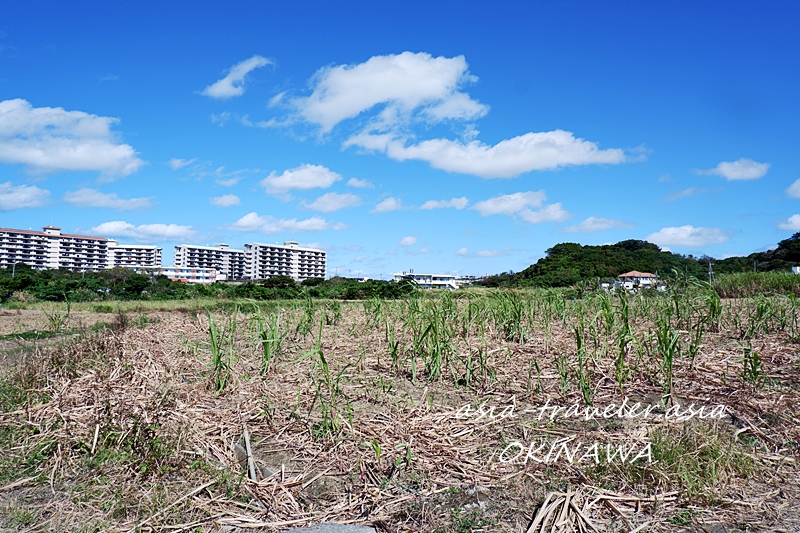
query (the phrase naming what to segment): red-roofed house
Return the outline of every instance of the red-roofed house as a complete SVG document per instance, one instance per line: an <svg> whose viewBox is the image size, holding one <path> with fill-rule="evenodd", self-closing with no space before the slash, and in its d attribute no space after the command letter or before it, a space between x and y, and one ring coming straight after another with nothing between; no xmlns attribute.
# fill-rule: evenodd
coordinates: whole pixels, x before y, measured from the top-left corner
<svg viewBox="0 0 800 533"><path fill-rule="evenodd" d="M638 286L655 286L658 280L658 276L654 274L634 270L617 276L625 288L632 288Z"/></svg>

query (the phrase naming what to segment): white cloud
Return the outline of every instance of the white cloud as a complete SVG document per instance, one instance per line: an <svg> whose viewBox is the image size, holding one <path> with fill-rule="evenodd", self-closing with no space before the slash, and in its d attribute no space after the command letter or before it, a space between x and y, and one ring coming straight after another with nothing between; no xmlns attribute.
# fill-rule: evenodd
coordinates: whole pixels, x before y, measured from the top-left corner
<svg viewBox="0 0 800 533"><path fill-rule="evenodd" d="M231 68L225 77L206 87L201 93L206 96L219 99L224 99L236 96L241 96L244 92L245 78L248 73L257 68L274 63L273 61L259 55L255 55L250 58L238 63Z"/></svg>
<svg viewBox="0 0 800 533"><path fill-rule="evenodd" d="M217 197L212 197L209 202L213 205L221 207L227 207L240 204L241 200L238 196L231 194L228 194Z"/></svg>
<svg viewBox="0 0 800 533"><path fill-rule="evenodd" d="M788 196L794 198L800 198L800 178L791 184L785 191Z"/></svg>
<svg viewBox="0 0 800 533"><path fill-rule="evenodd" d="M563 229L568 232L590 233L615 228L633 228L635 224L620 220L608 219L600 217L591 216L579 223Z"/></svg>
<svg viewBox="0 0 800 533"><path fill-rule="evenodd" d="M93 115L79 111L66 111L62 108L33 108L30 103L22 99L0 101L0 162L25 165L29 171L41 173L60 171L98 171L104 179L133 174L144 164L130 145L119 143L115 134L109 129L120 119Z"/></svg>
<svg viewBox="0 0 800 533"><path fill-rule="evenodd" d="M800 214L794 214L784 221L778 224L778 228L782 230L791 231L800 231Z"/></svg>
<svg viewBox="0 0 800 533"><path fill-rule="evenodd" d="M327 251L331 251L336 249L336 246L327 243L323 243L316 241L312 242L301 242L299 245L302 247L308 248L319 249Z"/></svg>
<svg viewBox="0 0 800 533"><path fill-rule="evenodd" d="M475 253L475 257L498 257L508 255L508 251L490 250L482 250Z"/></svg>
<svg viewBox="0 0 800 533"><path fill-rule="evenodd" d="M190 159L188 160L176 158L173 158L168 161L168 165L170 166L172 170L177 170L184 167L196 162L197 158Z"/></svg>
<svg viewBox="0 0 800 533"><path fill-rule="evenodd" d="M289 219L276 219L270 216L260 216L255 212L251 212L227 227L228 229L247 232L258 232L269 234L284 232L320 231L329 229L338 230L345 229L346 225L339 223L332 223L319 216L315 216L305 220Z"/></svg>
<svg viewBox="0 0 800 533"><path fill-rule="evenodd" d="M398 210L404 209L404 207L401 200L393 197L389 197L377 204L375 208L370 212L375 213L383 213Z"/></svg>
<svg viewBox="0 0 800 533"><path fill-rule="evenodd" d="M420 248L422 249L414 250L406 250L405 253L409 255L421 255L426 254L431 252L428 248Z"/></svg>
<svg viewBox="0 0 800 533"><path fill-rule="evenodd" d="M319 197L311 203L302 202L303 206L310 209L323 212L333 212L348 207L357 206L361 204L361 199L356 195L349 193L340 194L334 192L330 192Z"/></svg>
<svg viewBox="0 0 800 533"><path fill-rule="evenodd" d="M728 180L749 180L758 179L764 176L767 172L771 165L768 163L760 163L748 158L743 158L732 162L721 162L715 168L707 170L699 170L695 173L702 175L716 175L724 178Z"/></svg>
<svg viewBox="0 0 800 533"><path fill-rule="evenodd" d="M666 200L671 201L704 193L709 189L703 188L690 187L679 191L668 194L665 198Z"/></svg>
<svg viewBox="0 0 800 533"><path fill-rule="evenodd" d="M87 188L83 188L76 191L68 192L64 194L63 201L78 208L94 207L109 208L120 211L125 210L148 209L151 205L152 197L144 197L127 199L119 198L116 193L103 193L99 190Z"/></svg>
<svg viewBox="0 0 800 533"><path fill-rule="evenodd" d="M535 211L525 208L517 213L521 219L529 224L535 224L551 222L562 222L568 219L572 218L572 216L568 211L564 210L561 203L557 203L551 204L539 210Z"/></svg>
<svg viewBox="0 0 800 533"><path fill-rule="evenodd" d="M541 190L514 193L507 195L503 195L479 202L472 206L471 209L479 211L482 216L501 214L518 217L528 224L535 224L549 222L559 222L569 219L572 215L563 208L561 203L554 203L535 211L531 207L541 207L546 199L545 191Z"/></svg>
<svg viewBox="0 0 800 533"><path fill-rule="evenodd" d="M463 247L461 248L455 252L456 255L463 256L467 256L468 254L468 249L467 247Z"/></svg>
<svg viewBox="0 0 800 533"><path fill-rule="evenodd" d="M460 86L478 80L469 74L466 59L462 55L452 58L434 57L426 53L405 52L398 55L373 56L364 63L321 68L312 79L313 92L310 96L292 99L292 104L305 121L319 126L324 134L342 121L352 118L376 106L382 106L379 116L374 119L383 125L392 127L409 118L415 111L423 118L430 121L438 121L446 119L474 119L486 114L488 108L459 91Z"/></svg>
<svg viewBox="0 0 800 533"><path fill-rule="evenodd" d="M481 215L486 216L498 214L505 214L510 215L518 212L527 207L540 207L546 199L545 190L536 191L520 192L507 195L503 195L479 202L473 205L471 209L479 211Z"/></svg>
<svg viewBox="0 0 800 533"><path fill-rule="evenodd" d="M305 190L316 188L325 188L330 187L333 183L342 179L338 173L334 172L323 166L319 165L304 164L300 166L286 170L282 174L278 175L274 172L260 182L267 192L272 194L285 193L292 189Z"/></svg>
<svg viewBox="0 0 800 533"><path fill-rule="evenodd" d="M151 224L144 224L136 226L124 221L109 221L94 227L89 231L93 234L107 236L128 238L140 242L158 242L164 240L187 240L193 237L196 232L191 226L187 226L174 224L163 224L159 223Z"/></svg>
<svg viewBox="0 0 800 533"><path fill-rule="evenodd" d="M473 122L487 114L489 108L462 91L465 85L476 82L477 78L470 74L464 57L434 57L426 53L405 52L398 55L374 56L361 64L333 66L320 69L311 80L312 93L308 96L291 99L289 104L296 114L285 123L298 119L317 126L322 134L329 132L340 123L351 119L355 132L344 142L343 147L355 146L370 151L383 152L391 158L401 161L411 159L426 161L434 168L489 178L508 178L534 170L552 170L567 166L593 164L617 164L629 160L623 150L614 148L601 150L596 143L579 138L569 131L530 132L489 146L477 140L478 131ZM461 121L461 140L439 138L417 142L411 126L422 124L425 128L445 121Z"/></svg>
<svg viewBox="0 0 800 533"><path fill-rule="evenodd" d="M220 127L224 127L228 122L234 118L230 111L225 111L218 114L211 114L210 118L212 123Z"/></svg>
<svg viewBox="0 0 800 533"><path fill-rule="evenodd" d="M417 237L413 236L406 236L400 240L398 244L401 246L411 246L417 243L418 241Z"/></svg>
<svg viewBox="0 0 800 533"><path fill-rule="evenodd" d="M446 200L437 201L433 200L426 201L420 208L422 210L428 210L440 208L454 208L460 210L465 208L468 204L468 199L464 196L459 198L454 198L448 201Z"/></svg>
<svg viewBox="0 0 800 533"><path fill-rule="evenodd" d="M415 145L406 146L404 140L399 140L390 134L380 134L362 133L352 137L344 145L355 145L368 150L384 151L390 158L400 161L411 159L426 161L434 168L486 178L508 178L534 170L551 170L566 166L593 164L617 164L627 161L622 149L599 149L597 144L574 136L571 132L559 130L549 132L529 133L501 141L492 147L477 140L466 142L444 139L435 139L423 141Z"/></svg>
<svg viewBox="0 0 800 533"><path fill-rule="evenodd" d="M0 183L0 211L7 211L25 208L40 207L46 204L50 197L50 191L34 186L25 185L15 186L10 182Z"/></svg>
<svg viewBox="0 0 800 533"><path fill-rule="evenodd" d="M352 178L348 180L347 185L351 187L358 188L366 188L373 189L374 185L367 180L363 179Z"/></svg>
<svg viewBox="0 0 800 533"><path fill-rule="evenodd" d="M236 185L243 177L235 177L231 178L224 179L220 178L215 179L215 183L221 186L226 187L231 187Z"/></svg>
<svg viewBox="0 0 800 533"><path fill-rule="evenodd" d="M718 228L694 227L690 225L685 225L680 227L665 227L658 231L647 236L645 240L656 244L660 246L666 246L701 247L709 245L720 244L728 241L730 237L729 233Z"/></svg>

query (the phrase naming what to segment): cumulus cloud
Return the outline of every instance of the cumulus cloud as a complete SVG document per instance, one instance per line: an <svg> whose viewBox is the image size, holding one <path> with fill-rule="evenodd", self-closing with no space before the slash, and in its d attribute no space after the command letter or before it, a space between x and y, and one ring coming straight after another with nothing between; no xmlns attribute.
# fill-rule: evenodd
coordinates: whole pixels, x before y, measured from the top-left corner
<svg viewBox="0 0 800 533"><path fill-rule="evenodd" d="M538 208L543 206L546 196L544 190L513 193L508 195L503 195L479 202L470 208L476 210L483 216L501 214L516 217L529 224L534 224L550 222L559 222L569 219L572 215L563 208L561 203L549 204L537 210L532 210L531 207Z"/></svg>
<svg viewBox="0 0 800 533"><path fill-rule="evenodd" d="M502 195L476 203L471 209L476 210L483 216L502 214L510 215L518 212L525 208L541 206L546 199L545 190L536 191L520 192L507 195Z"/></svg>
<svg viewBox="0 0 800 533"><path fill-rule="evenodd" d="M771 165L768 163L760 163L748 158L743 158L732 162L721 162L715 168L707 170L697 170L696 173L702 175L714 175L722 177L728 180L749 180L758 179L765 176Z"/></svg>
<svg viewBox="0 0 800 533"><path fill-rule="evenodd" d="M800 178L791 184L785 191L788 196L792 198L800 198Z"/></svg>
<svg viewBox="0 0 800 533"><path fill-rule="evenodd" d="M439 201L431 200L425 202L420 208L422 210L428 210L440 208L454 208L460 210L465 208L468 204L468 199L464 196L459 198L454 198L450 200L443 200Z"/></svg>
<svg viewBox="0 0 800 533"><path fill-rule="evenodd" d="M144 209L151 207L151 203L152 197L145 197L125 199L121 198L115 193L103 193L99 190L88 188L83 188L76 191L68 192L64 194L63 201L75 207L82 208L93 207L110 208L118 211Z"/></svg>
<svg viewBox="0 0 800 533"><path fill-rule="evenodd" d="M383 213L398 210L404 209L404 207L401 200L393 197L389 197L377 204L371 212L374 213Z"/></svg>
<svg viewBox="0 0 800 533"><path fill-rule="evenodd" d="M263 179L260 183L268 193L275 194L285 193L293 189L302 190L307 190L315 188L327 188L337 181L343 179L338 173L334 172L323 166L319 165L304 164L297 167L286 170L278 176L274 170L267 178Z"/></svg>
<svg viewBox="0 0 800 533"><path fill-rule="evenodd" d="M275 62L259 55L255 55L250 58L238 63L231 68L225 77L206 87L200 94L218 99L226 99L236 96L240 96L244 93L245 79L247 75L253 70Z"/></svg>
<svg viewBox="0 0 800 533"><path fill-rule="evenodd" d="M167 163L171 168L173 170L178 170L189 165L196 162L197 158L190 159L186 160L187 159L172 158Z"/></svg>
<svg viewBox="0 0 800 533"><path fill-rule="evenodd" d="M99 235L117 237L122 237L145 243L150 242L157 242L165 240L187 240L193 237L196 233L195 229L190 226L179 225L175 224L160 224L162 223L136 225L123 221L110 221L91 228L90 232Z"/></svg>
<svg viewBox="0 0 800 533"><path fill-rule="evenodd" d="M375 187L371 182L367 181L369 180L363 179L352 178L348 180L347 185L354 188L367 188L371 189Z"/></svg>
<svg viewBox="0 0 800 533"><path fill-rule="evenodd" d="M209 202L213 205L221 207L229 207L234 205L238 205L241 203L241 199L237 196L233 194L228 194L217 197L212 197Z"/></svg>
<svg viewBox="0 0 800 533"><path fill-rule="evenodd" d="M467 247L463 247L461 248L455 252L456 255L461 256L467 256L468 254L468 249Z"/></svg>
<svg viewBox="0 0 800 533"><path fill-rule="evenodd" d="M495 145L487 145L477 140L467 142L445 139L433 139L406 146L405 141L391 134L374 134L366 132L356 135L346 141L345 146L355 145L368 150L385 152L390 158L400 161L412 159L426 161L434 168L486 178L509 178L534 170L552 170L567 166L594 164L617 164L626 161L625 152L620 149L601 150L596 143L577 138L571 132L560 130L547 132L529 133L501 141Z"/></svg>
<svg viewBox="0 0 800 533"><path fill-rule="evenodd" d="M547 206L539 210L523 209L516 214L525 222L529 224L535 224L551 222L562 222L573 217L569 212L563 209L562 204L559 202Z"/></svg>
<svg viewBox="0 0 800 533"><path fill-rule="evenodd" d="M259 215L255 212L250 212L226 228L237 231L252 232L258 232L268 234L287 232L319 231L332 229L337 230L345 229L346 225L339 223L334 223L327 221L322 217L316 216L304 220L290 219L277 219L268 215L264 216Z"/></svg>
<svg viewBox="0 0 800 533"><path fill-rule="evenodd" d="M118 118L97 116L80 111L67 111L62 108L32 107L30 103L22 99L0 101L0 162L24 165L32 173L44 173L62 171L98 171L104 179L130 175L135 172L144 164L130 145L119 143L110 126L119 122Z"/></svg>
<svg viewBox="0 0 800 533"><path fill-rule="evenodd" d="M0 183L0 211L9 211L19 209L44 206L49 200L50 196L50 191L34 186L24 185L15 186L10 182Z"/></svg>
<svg viewBox="0 0 800 533"><path fill-rule="evenodd" d="M415 113L421 117L433 121L449 119L474 119L486 114L488 107L474 100L459 90L465 84L477 81L468 71L468 66L463 55L452 58L430 56L426 53L405 52L397 55L373 56L364 63L321 68L312 79L313 93L307 97L295 98L290 102L304 120L318 126L323 133L328 132L341 121L355 117L377 106L381 106L380 114L374 120L385 126L395 126Z"/></svg>
<svg viewBox="0 0 800 533"><path fill-rule="evenodd" d="M310 203L302 202L303 206L310 209L323 212L333 212L348 207L357 206L361 204L361 199L356 195L349 193L340 194L340 193L331 192L323 195Z"/></svg>
<svg viewBox="0 0 800 533"><path fill-rule="evenodd" d="M596 143L577 137L569 131L530 132L490 145L477 140L478 131L474 122L487 114L490 107L472 98L463 88L479 80L469 72L465 57L434 57L427 53L406 53L374 56L362 63L321 68L310 80L311 95L287 99L282 95L278 102L285 101L294 114L281 123L286 124L299 120L317 127L323 135L347 120L353 128L343 146L384 153L390 158L400 161L412 159L426 161L434 168L487 178L509 178L534 170L552 170L567 166L594 164L617 164L629 160L622 149L600 149ZM462 131L461 140L440 138L416 141L415 126L429 127L446 121L458 121ZM272 118L270 124L279 124Z"/></svg>
<svg viewBox="0 0 800 533"><path fill-rule="evenodd" d="M800 231L800 214L794 214L784 221L778 224L778 228L782 230L791 231L795 232Z"/></svg>
<svg viewBox="0 0 800 533"><path fill-rule="evenodd" d="M564 228L565 232L590 233L615 228L633 228L634 224L624 221L604 218L600 217L591 216L580 223Z"/></svg>
<svg viewBox="0 0 800 533"><path fill-rule="evenodd" d="M398 244L401 246L411 246L417 243L418 241L417 237L413 236L406 236L400 240Z"/></svg>
<svg viewBox="0 0 800 533"><path fill-rule="evenodd" d="M658 231L647 236L645 240L656 244L660 246L677 246L690 247L694 248L723 243L728 241L730 237L729 233L718 228L694 227L691 224L678 227L665 227Z"/></svg>

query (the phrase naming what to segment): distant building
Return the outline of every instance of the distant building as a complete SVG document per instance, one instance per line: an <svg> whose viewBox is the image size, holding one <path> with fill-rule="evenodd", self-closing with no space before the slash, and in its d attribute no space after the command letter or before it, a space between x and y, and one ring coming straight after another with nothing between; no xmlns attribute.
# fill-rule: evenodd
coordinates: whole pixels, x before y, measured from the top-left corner
<svg viewBox="0 0 800 533"><path fill-rule="evenodd" d="M800 266L792 266L791 269L794 274L800 274Z"/></svg>
<svg viewBox="0 0 800 533"><path fill-rule="evenodd" d="M619 281L627 288L640 287L655 286L658 280L658 276L654 274L645 272L640 272L635 270L619 275L618 277Z"/></svg>
<svg viewBox="0 0 800 533"><path fill-rule="evenodd" d="M297 283L310 278L319 278L324 279L326 275L326 252L317 249L301 247L296 241L285 241L283 245L258 243L245 244L246 275L248 279L254 280L265 279L280 275L292 277Z"/></svg>
<svg viewBox="0 0 800 533"><path fill-rule="evenodd" d="M147 267L138 269L139 272L157 276L162 275L173 281L194 284L209 284L218 281L219 274L214 268L197 268L173 266L160 266L156 267Z"/></svg>
<svg viewBox="0 0 800 533"><path fill-rule="evenodd" d="M184 244L175 247L175 267L205 269L216 269L218 280L259 280L282 275L291 277L298 282L311 278L326 278L326 252L317 249L302 247L295 241L286 241L283 245L259 243L247 243L243 249L232 249L226 244L218 244L214 246L201 246Z"/></svg>
<svg viewBox="0 0 800 533"><path fill-rule="evenodd" d="M228 244L221 243L214 246L204 246L184 244L175 247L174 263L176 268L203 269L215 269L218 280L240 280L245 278L245 250L230 248Z"/></svg>
<svg viewBox="0 0 800 533"><path fill-rule="evenodd" d="M416 284L419 288L426 289L433 289L456 290L460 288L459 279L456 275L442 274L417 274L412 271L408 272L394 273L394 281L406 280L411 281Z"/></svg>
<svg viewBox="0 0 800 533"><path fill-rule="evenodd" d="M161 266L161 248L154 246L120 244L116 241L101 237L61 233L61 228L54 226L45 226L42 231L0 228L0 268L12 268L16 264L24 263L37 270L57 269L61 268L77 271L98 271L119 266Z"/></svg>
<svg viewBox="0 0 800 533"><path fill-rule="evenodd" d="M107 253L108 261L107 268L122 267L133 267L137 266L146 267L157 267L161 266L162 260L162 248L151 245L120 244L116 240L110 239L107 242Z"/></svg>

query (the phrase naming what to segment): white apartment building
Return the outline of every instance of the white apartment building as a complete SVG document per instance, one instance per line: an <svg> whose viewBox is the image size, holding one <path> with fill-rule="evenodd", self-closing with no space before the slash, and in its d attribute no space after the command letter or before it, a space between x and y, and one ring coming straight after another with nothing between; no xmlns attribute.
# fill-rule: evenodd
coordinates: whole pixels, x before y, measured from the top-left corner
<svg viewBox="0 0 800 533"><path fill-rule="evenodd" d="M144 265L159 266L161 261L161 249L154 246L130 245L121 245L115 241L101 237L69 234L61 233L61 228L54 226L45 226L42 231L0 228L0 268L10 268L19 263L27 264L36 270L57 269L61 268L79 271L97 271L120 266L135 266Z"/></svg>
<svg viewBox="0 0 800 533"><path fill-rule="evenodd" d="M203 246L184 244L175 247L174 267L209 269L214 269L217 273L217 280L239 280L245 278L246 273L245 250L230 248L228 244L221 243L214 246Z"/></svg>
<svg viewBox="0 0 800 533"><path fill-rule="evenodd" d="M422 274L414 273L413 270L409 272L394 273L394 281L408 280L414 282L419 288L426 289L434 289L457 290L460 286L460 278L454 275L444 274Z"/></svg>
<svg viewBox="0 0 800 533"><path fill-rule="evenodd" d="M152 245L143 245L121 244L117 240L109 239L107 242L107 250L108 264L106 268L139 266L144 267L157 267L161 266L162 260L162 248Z"/></svg>
<svg viewBox="0 0 800 533"><path fill-rule="evenodd" d="M298 283L310 278L326 278L326 252L318 249L300 247L296 241L285 241L283 245L259 243L253 243L245 244L246 272L247 278L253 280L264 279L280 275L292 277Z"/></svg>
<svg viewBox="0 0 800 533"><path fill-rule="evenodd" d="M157 276L162 274L171 280L191 284L210 284L220 279L217 270L210 268L195 268L171 266L157 266L155 267L142 267L138 272Z"/></svg>

